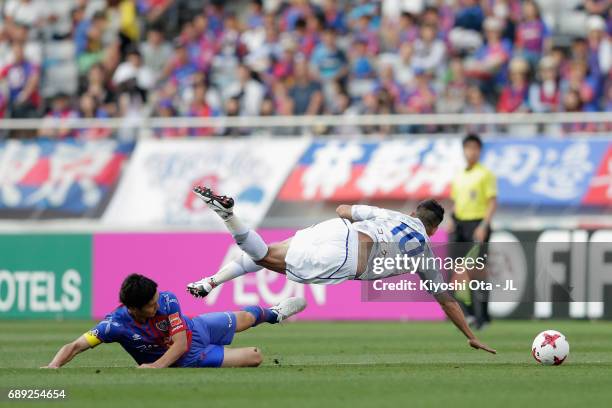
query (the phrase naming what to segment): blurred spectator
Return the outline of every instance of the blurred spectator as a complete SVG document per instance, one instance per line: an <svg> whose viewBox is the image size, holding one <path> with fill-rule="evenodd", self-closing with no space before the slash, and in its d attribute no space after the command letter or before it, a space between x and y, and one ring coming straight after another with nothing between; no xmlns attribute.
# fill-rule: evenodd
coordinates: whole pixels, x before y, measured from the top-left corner
<svg viewBox="0 0 612 408"><path fill-rule="evenodd" d="M570 112L575 113L584 111L584 108L580 93L578 91L571 89L564 94L563 99L563 108L564 112ZM580 122L574 122L572 123L564 123L562 126L564 133L586 132L595 130L594 125L588 123Z"/></svg>
<svg viewBox="0 0 612 408"><path fill-rule="evenodd" d="M11 47L10 40L5 26L0 22L0 68L10 63L10 59Z"/></svg>
<svg viewBox="0 0 612 408"><path fill-rule="evenodd" d="M355 38L359 41L364 43L366 47L367 53L370 55L376 55L379 51L379 39L377 30L371 25L372 17L370 14L364 14L358 18L353 28L353 34Z"/></svg>
<svg viewBox="0 0 612 408"><path fill-rule="evenodd" d="M27 118L36 117L41 104L41 100L39 92L40 71L38 66L25 59L24 48L21 43L15 43L12 48L13 54L13 61L7 65L0 69L0 81L6 81L8 89L8 106L11 118Z"/></svg>
<svg viewBox="0 0 612 408"><path fill-rule="evenodd" d="M159 25L160 27L164 27L164 31L168 33L174 30L177 19L176 0L138 0L138 10L140 14L145 16L146 22L149 26Z"/></svg>
<svg viewBox="0 0 612 408"><path fill-rule="evenodd" d="M515 53L527 59L531 66L535 67L543 52L549 50L551 46L550 36L550 32L541 17L538 6L534 0L528 0L523 2L522 9L523 9L522 18L516 30L515 43Z"/></svg>
<svg viewBox="0 0 612 408"><path fill-rule="evenodd" d="M588 36L588 62L593 79L599 82L603 78L605 77L612 67L612 43L606 30L606 21L600 16L590 16L587 22Z"/></svg>
<svg viewBox="0 0 612 408"><path fill-rule="evenodd" d="M324 0L323 3L322 10L325 20L326 26L331 27L337 32L341 34L345 34L347 30L345 14L343 10L338 6L336 0Z"/></svg>
<svg viewBox="0 0 612 408"><path fill-rule="evenodd" d="M556 61L552 56L546 56L539 62L539 69L536 82L531 85L529 91L529 106L532 111L537 113L548 112L555 112L559 110L561 101L561 96Z"/></svg>
<svg viewBox="0 0 612 408"><path fill-rule="evenodd" d="M27 27L30 31L33 38L38 37L39 29L43 26L46 15L44 2L37 0L7 0L3 9L3 15L10 32L16 24Z"/></svg>
<svg viewBox="0 0 612 408"><path fill-rule="evenodd" d="M137 18L137 10L135 0L106 0L107 4L106 12L108 23L107 32L110 32L113 37L118 37L120 41L121 52L123 56L133 43L139 40L140 32L139 22Z"/></svg>
<svg viewBox="0 0 612 408"><path fill-rule="evenodd" d="M85 93L95 98L97 104L104 107L105 111L110 115L113 116L118 112L115 104L116 100L116 94L107 79L107 72L102 64L97 64L92 67L88 73L86 81L83 85L81 93Z"/></svg>
<svg viewBox="0 0 612 408"><path fill-rule="evenodd" d="M503 88L498 102L497 111L503 113L522 112L524 113L529 111L527 102L528 92L528 81L527 77L529 70L529 65L527 61L518 57L516 57L510 62L509 73L510 82Z"/></svg>
<svg viewBox="0 0 612 408"><path fill-rule="evenodd" d="M97 100L90 94L81 95L79 102L79 117L85 119L103 119L108 118L108 114L100 106ZM96 140L106 138L110 136L113 129L107 128L88 127L83 129L78 130L77 137L82 140Z"/></svg>
<svg viewBox="0 0 612 408"><path fill-rule="evenodd" d="M263 0L251 0L249 6L249 11L247 17L247 26L252 29L255 28L262 27L264 23Z"/></svg>
<svg viewBox="0 0 612 408"><path fill-rule="evenodd" d="M354 42L352 52L350 56L350 78L354 80L365 79L370 79L374 77L375 73L373 64L369 53L368 52L368 46L367 39L361 37Z"/></svg>
<svg viewBox="0 0 612 408"><path fill-rule="evenodd" d="M104 11L97 11L90 19L82 18L85 14L85 9L83 6L77 14L77 21L75 21L76 25L74 33L74 43L75 41L77 55L86 52L88 47L88 36L89 30L93 27L97 29L97 31L103 31L106 26L106 17Z"/></svg>
<svg viewBox="0 0 612 408"><path fill-rule="evenodd" d="M431 77L431 73L420 68L416 68L415 71L415 77L411 85L406 89L399 106L398 110L399 112L412 114L419 113L432 113L436 99L436 95L430 83Z"/></svg>
<svg viewBox="0 0 612 408"><path fill-rule="evenodd" d="M112 80L113 84L117 87L126 82L131 80L135 80L135 85L143 94L145 100L146 98L146 93L153 88L155 81L155 77L151 69L144 65L143 66L142 57L138 51L134 49L127 53L126 61L120 64L115 71Z"/></svg>
<svg viewBox="0 0 612 408"><path fill-rule="evenodd" d="M269 74L266 80L267 83L277 80L284 80L290 77L293 74L295 58L296 60L295 51L296 45L292 39L288 37L281 41L282 53L278 58L274 58Z"/></svg>
<svg viewBox="0 0 612 408"><path fill-rule="evenodd" d="M335 30L331 28L326 28L322 37L322 41L314 50L311 58L311 62L315 68L320 78L325 81L335 80L344 80L348 72L346 54L337 47L336 34Z"/></svg>
<svg viewBox="0 0 612 408"><path fill-rule="evenodd" d="M349 55L350 65L349 75L348 80L349 94L354 97L359 97L370 90L373 86L375 82L376 71L372 60L367 49L367 40L364 38L358 38L353 45ZM328 102L333 103L331 99Z"/></svg>
<svg viewBox="0 0 612 408"><path fill-rule="evenodd" d="M10 39L12 43L18 43L23 44L25 58L33 64L40 66L43 61L43 48L40 41L30 39L28 27L17 24L12 27ZM10 52L6 55L9 60L14 57Z"/></svg>
<svg viewBox="0 0 612 408"><path fill-rule="evenodd" d="M240 65L238 68L238 81L232 84L225 89L225 99L236 99L239 103L239 114L245 116L251 116L258 115L265 92L263 85L259 81L255 79L254 73L245 65Z"/></svg>
<svg viewBox="0 0 612 408"><path fill-rule="evenodd" d="M293 104L294 103L284 82L279 81L272 84L272 93L271 98L273 102L274 107L274 111L279 115L292 115L294 111Z"/></svg>
<svg viewBox="0 0 612 408"><path fill-rule="evenodd" d="M114 37L108 35L109 31L107 31L108 23L103 13L97 13L87 28L85 41L81 50L77 43L77 61L80 73L85 74L94 64L101 63L110 71L114 70L120 59L119 44Z"/></svg>
<svg viewBox="0 0 612 408"><path fill-rule="evenodd" d="M503 85L505 78L505 66L511 55L512 47L508 41L502 38L503 22L497 18L489 17L484 23L486 43L476 52L474 59L466 61L466 72L468 76L483 81L486 94L493 94L494 88Z"/></svg>
<svg viewBox="0 0 612 408"><path fill-rule="evenodd" d="M6 117L7 109L7 105L8 107L7 101L3 93L1 91L0 93L0 119L4 118ZM2 133L0 133L0 136L2 136Z"/></svg>
<svg viewBox="0 0 612 408"><path fill-rule="evenodd" d="M587 63L583 60L575 60L571 63L568 78L561 82L561 89L563 94L569 93L571 91L576 92L580 101L579 105L572 102L568 105L574 108L578 106L585 111L593 111L597 109L597 101L595 98L597 90L597 86L596 81L592 78L587 77ZM570 101L573 97L574 95L570 96Z"/></svg>
<svg viewBox="0 0 612 408"><path fill-rule="evenodd" d="M178 112L170 99L164 99L160 100L156 106L154 114L158 117L167 118L171 118L177 116ZM169 137L182 137L187 135L187 128L182 128L164 127L155 129L156 136L164 138Z"/></svg>
<svg viewBox="0 0 612 408"><path fill-rule="evenodd" d="M468 85L463 66L463 61L458 57L453 57L449 64L449 68L444 78L443 93L437 101L436 108L437 112L446 113L460 113L464 107Z"/></svg>
<svg viewBox="0 0 612 408"><path fill-rule="evenodd" d="M415 69L416 68L428 71L436 72L444 67L444 62L446 51L445 43L437 38L437 30L435 26L426 24L421 27L420 36L416 41L414 47L414 52L412 58L412 63Z"/></svg>
<svg viewBox="0 0 612 408"><path fill-rule="evenodd" d="M306 60L301 60L295 64L294 80L294 84L289 91L288 94L291 99L293 108L293 114L300 115L315 115L322 112L323 101L322 88L320 82L311 78Z"/></svg>
<svg viewBox="0 0 612 408"><path fill-rule="evenodd" d="M255 70L259 72L267 71L270 67L273 60L279 59L283 51L276 27L274 25L270 25L265 28L265 37L262 43L257 45L252 44L253 49L249 49L249 53L246 57L246 63Z"/></svg>
<svg viewBox="0 0 612 408"><path fill-rule="evenodd" d="M584 0L584 7L589 14L601 15L605 17L610 9L611 5L609 0Z"/></svg>
<svg viewBox="0 0 612 408"><path fill-rule="evenodd" d="M399 49L399 55L392 53L384 54L379 57L379 65L383 66L389 62L393 67L394 76L400 85L405 86L411 83L414 77L413 50L413 45L409 42L404 42Z"/></svg>
<svg viewBox="0 0 612 408"><path fill-rule="evenodd" d="M190 50L189 50L192 60L201 70L208 71L212 64L215 54L218 50L219 46L223 43L224 39L218 40L210 28L208 22L208 17L202 13L194 17L192 26L193 28L193 38L189 46ZM185 37L184 41L189 41Z"/></svg>
<svg viewBox="0 0 612 408"><path fill-rule="evenodd" d="M458 0L459 5L455 17L455 27L464 28L462 29L477 31L477 32L481 31L484 18L484 13L478 0Z"/></svg>
<svg viewBox="0 0 612 408"><path fill-rule="evenodd" d="M58 94L53 98L50 110L45 117L49 119L57 119L62 120L62 122L78 117L78 114L76 110L72 109L69 96L64 94ZM39 136L55 139L62 139L75 137L77 133L76 129L66 128L53 128L45 126L45 122L44 120L39 132Z"/></svg>
<svg viewBox="0 0 612 408"><path fill-rule="evenodd" d="M182 94L182 101L187 103L189 105L194 100L196 87L201 87L200 91L204 91L205 103L217 114L221 112L222 104L221 95L215 87L210 85L205 73L199 72L193 76L193 85ZM180 110L186 111L188 108Z"/></svg>
<svg viewBox="0 0 612 408"><path fill-rule="evenodd" d="M142 55L145 68L146 67L151 71L155 82L159 81L162 75L164 67L171 58L173 50L171 45L166 41L161 30L158 28L152 28L147 32L146 41L141 44L140 48Z"/></svg>
<svg viewBox="0 0 612 408"><path fill-rule="evenodd" d="M192 78L198 70L194 63L190 59L186 45L181 41L177 41L175 44L174 57L169 61L164 70L163 78L171 80L177 84L180 92L192 83Z"/></svg>
<svg viewBox="0 0 612 408"><path fill-rule="evenodd" d="M207 91L206 87L202 82L194 87L193 99L189 108L188 115L190 117L196 117L201 118L212 117L214 113L213 109L207 104L206 97ZM209 136L213 134L215 130L214 128L193 128L189 130L189 136Z"/></svg>
<svg viewBox="0 0 612 408"><path fill-rule="evenodd" d="M377 82L377 87L379 90L383 90L389 95L391 104L395 106L400 99L402 95L402 86L396 80L394 74L393 67L390 65L385 65L381 67L378 81Z"/></svg>
<svg viewBox="0 0 612 408"><path fill-rule="evenodd" d="M482 92L478 86L473 85L468 88L466 94L466 104L463 110L463 113L470 114L488 114L496 112L493 106L486 101ZM493 125L478 124L466 125L466 132L489 133L494 132L497 128Z"/></svg>

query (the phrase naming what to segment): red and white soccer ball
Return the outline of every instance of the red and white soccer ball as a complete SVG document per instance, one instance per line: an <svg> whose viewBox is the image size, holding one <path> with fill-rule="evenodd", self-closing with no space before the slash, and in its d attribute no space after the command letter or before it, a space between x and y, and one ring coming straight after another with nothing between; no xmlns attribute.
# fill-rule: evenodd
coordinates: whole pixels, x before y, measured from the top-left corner
<svg viewBox="0 0 612 408"><path fill-rule="evenodd" d="M559 365L563 363L569 354L569 344L563 334L554 330L546 330L537 335L532 345L532 355L537 362L543 365Z"/></svg>

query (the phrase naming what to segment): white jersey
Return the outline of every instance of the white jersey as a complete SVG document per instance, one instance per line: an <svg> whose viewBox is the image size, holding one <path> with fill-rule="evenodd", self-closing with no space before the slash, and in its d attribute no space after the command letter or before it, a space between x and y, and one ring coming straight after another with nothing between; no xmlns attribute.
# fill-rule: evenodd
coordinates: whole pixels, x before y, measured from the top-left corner
<svg viewBox="0 0 612 408"><path fill-rule="evenodd" d="M418 219L399 212L366 205L352 205L352 212L353 226L357 231L368 235L373 242L368 261L367 270L357 279L366 280L374 280L410 272L410 270L395 267L375 268L376 258L394 258L398 256L413 258L418 257L430 258L434 256L430 246L430 241L422 222ZM418 272L422 279L431 279L438 282L442 279L438 270L420 267L413 272ZM421 261L420 266L427 265Z"/></svg>

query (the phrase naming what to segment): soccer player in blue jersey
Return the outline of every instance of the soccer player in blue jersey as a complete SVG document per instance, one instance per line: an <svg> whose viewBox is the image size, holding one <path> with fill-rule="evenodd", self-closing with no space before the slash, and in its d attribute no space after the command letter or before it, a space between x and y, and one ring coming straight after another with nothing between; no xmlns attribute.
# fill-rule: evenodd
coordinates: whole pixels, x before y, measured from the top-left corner
<svg viewBox="0 0 612 408"><path fill-rule="evenodd" d="M172 292L157 291L157 283L143 275L131 274L123 281L119 297L122 305L109 314L91 330L61 348L50 363L43 368L59 368L70 361L78 354L102 343L118 342L134 359L140 368L191 367L247 367L261 365L262 355L259 349L255 347L233 348L225 347L231 343L236 332L240 332L265 322L274 324L300 312L306 307L305 299L295 297L286 299L278 305L271 308L265 308L258 306L249 306L238 312L224 312L203 314L191 319L182 314L178 300Z"/></svg>

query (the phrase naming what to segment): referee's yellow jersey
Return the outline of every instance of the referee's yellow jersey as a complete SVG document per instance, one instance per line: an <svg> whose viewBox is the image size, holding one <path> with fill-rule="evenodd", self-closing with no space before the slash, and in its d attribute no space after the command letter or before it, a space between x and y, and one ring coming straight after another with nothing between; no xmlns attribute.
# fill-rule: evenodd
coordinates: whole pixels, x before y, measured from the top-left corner
<svg viewBox="0 0 612 408"><path fill-rule="evenodd" d="M455 177L451 186L451 198L454 202L455 208L454 212L457 219L461 221L479 220L485 218L489 200L497 195L497 190L496 177L492 172L477 162L471 169L465 169Z"/></svg>

